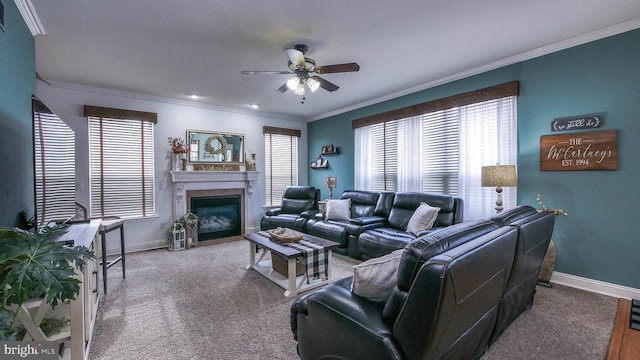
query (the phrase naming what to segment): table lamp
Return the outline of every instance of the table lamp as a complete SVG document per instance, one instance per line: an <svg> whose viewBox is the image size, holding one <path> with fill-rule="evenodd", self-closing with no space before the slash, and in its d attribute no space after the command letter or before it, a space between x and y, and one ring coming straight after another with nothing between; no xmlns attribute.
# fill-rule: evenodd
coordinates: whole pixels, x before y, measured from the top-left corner
<svg viewBox="0 0 640 360"><path fill-rule="evenodd" d="M516 169L515 165L495 165L493 166L483 166L481 170L481 186L486 187L496 187L497 198L495 207L496 213L500 213L503 209L502 192L502 187L517 186L517 182Z"/></svg>
<svg viewBox="0 0 640 360"><path fill-rule="evenodd" d="M329 199L332 199L332 191L337 185L337 178L334 176L330 176L326 178L326 185L329 189Z"/></svg>

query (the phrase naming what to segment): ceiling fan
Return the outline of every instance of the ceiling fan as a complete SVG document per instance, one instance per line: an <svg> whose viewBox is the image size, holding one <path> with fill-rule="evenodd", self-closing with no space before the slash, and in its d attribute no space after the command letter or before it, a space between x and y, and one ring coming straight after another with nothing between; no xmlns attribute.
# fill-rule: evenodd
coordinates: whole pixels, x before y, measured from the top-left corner
<svg viewBox="0 0 640 360"><path fill-rule="evenodd" d="M242 71L241 73L246 75L263 74L293 74L296 75L275 91L283 93L289 89L293 91L296 95L305 96L305 85L314 93L319 87L331 92L338 90L339 86L322 78L315 74L323 74L359 71L360 67L357 63L349 63L321 66L316 66L316 62L312 59L305 57L304 55L308 49L308 45L298 44L293 48L285 49L289 58L288 65L289 71Z"/></svg>

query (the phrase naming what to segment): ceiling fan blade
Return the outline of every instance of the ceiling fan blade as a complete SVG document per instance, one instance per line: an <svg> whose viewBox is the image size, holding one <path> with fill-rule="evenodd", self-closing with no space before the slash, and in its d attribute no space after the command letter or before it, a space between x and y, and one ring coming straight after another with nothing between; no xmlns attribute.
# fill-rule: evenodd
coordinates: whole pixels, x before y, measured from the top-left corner
<svg viewBox="0 0 640 360"><path fill-rule="evenodd" d="M289 71L241 71L242 74L246 75L250 75L269 74L294 74L293 72Z"/></svg>
<svg viewBox="0 0 640 360"><path fill-rule="evenodd" d="M341 64L322 66L318 66L315 68L315 72L321 74L330 73L353 72L359 71L360 67L357 63L345 63Z"/></svg>
<svg viewBox="0 0 640 360"><path fill-rule="evenodd" d="M319 82L320 84L319 86L324 89L330 92L337 91L339 88L340 87L322 78L317 76L313 76L312 78L313 78Z"/></svg>
<svg viewBox="0 0 640 360"><path fill-rule="evenodd" d="M284 83L283 85L276 90L276 92L281 93L285 93L288 89L287 83Z"/></svg>
<svg viewBox="0 0 640 360"><path fill-rule="evenodd" d="M293 65L300 68L305 68L305 61L304 54L300 51L296 49L286 49L288 57Z"/></svg>

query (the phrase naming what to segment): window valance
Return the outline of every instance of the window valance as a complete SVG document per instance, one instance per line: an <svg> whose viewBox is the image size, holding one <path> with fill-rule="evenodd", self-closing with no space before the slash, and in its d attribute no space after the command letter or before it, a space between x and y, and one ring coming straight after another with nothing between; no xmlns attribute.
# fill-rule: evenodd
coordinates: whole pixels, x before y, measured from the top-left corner
<svg viewBox="0 0 640 360"><path fill-rule="evenodd" d="M389 121L396 120L457 107L510 96L519 96L519 81L514 81L506 83L467 92L406 107L389 111L382 113L355 120L352 123L352 128L355 129Z"/></svg>

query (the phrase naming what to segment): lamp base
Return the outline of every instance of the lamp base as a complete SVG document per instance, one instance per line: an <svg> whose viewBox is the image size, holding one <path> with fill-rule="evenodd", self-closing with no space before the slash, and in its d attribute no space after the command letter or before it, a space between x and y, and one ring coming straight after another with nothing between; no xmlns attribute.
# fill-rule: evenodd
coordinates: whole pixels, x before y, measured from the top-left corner
<svg viewBox="0 0 640 360"><path fill-rule="evenodd" d="M500 213L503 209L503 205L502 194L503 189L499 186L497 187L496 188L497 197L496 204L496 208L495 206L496 213Z"/></svg>

